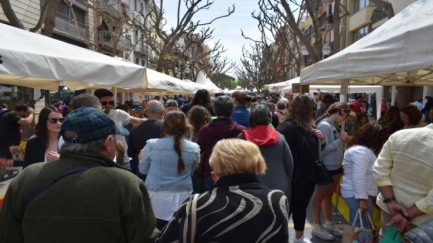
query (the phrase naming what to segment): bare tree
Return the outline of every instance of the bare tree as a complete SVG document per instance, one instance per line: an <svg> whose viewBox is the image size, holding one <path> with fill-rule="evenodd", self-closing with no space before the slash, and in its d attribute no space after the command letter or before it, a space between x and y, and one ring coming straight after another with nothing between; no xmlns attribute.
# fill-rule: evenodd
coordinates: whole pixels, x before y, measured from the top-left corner
<svg viewBox="0 0 433 243"><path fill-rule="evenodd" d="M175 26L171 27L169 31L164 30L167 22L164 18L164 0L149 0L149 13L142 13L146 24L140 26L141 33L143 34L143 41L157 54L158 58L156 65L156 71L168 73L170 68L166 62L167 55L177 56L180 60L192 47L197 45L197 40L193 39L197 33L200 37L199 42L203 43L212 38L213 31L209 26L216 20L227 17L234 13L235 9L234 5L228 8L227 13L213 18L209 21L203 22L199 20L193 20L193 17L199 12L210 9L215 0L177 0L177 13ZM187 39L187 44L181 47L177 41L183 36ZM221 52L223 49L213 48L215 50Z"/></svg>

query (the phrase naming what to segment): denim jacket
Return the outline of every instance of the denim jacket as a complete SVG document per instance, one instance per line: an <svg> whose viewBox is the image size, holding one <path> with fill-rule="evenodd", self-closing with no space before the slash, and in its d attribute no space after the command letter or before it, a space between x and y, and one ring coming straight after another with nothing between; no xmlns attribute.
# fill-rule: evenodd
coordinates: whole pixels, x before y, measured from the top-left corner
<svg viewBox="0 0 433 243"><path fill-rule="evenodd" d="M192 183L191 176L199 161L200 153L200 149L197 144L183 138L181 140L181 152L184 164L184 170L179 176L177 168L178 155L174 148L174 136L170 135L164 138L154 139L149 139L146 144L139 168L140 173L147 174L145 185L149 191L160 192L192 191Z"/></svg>

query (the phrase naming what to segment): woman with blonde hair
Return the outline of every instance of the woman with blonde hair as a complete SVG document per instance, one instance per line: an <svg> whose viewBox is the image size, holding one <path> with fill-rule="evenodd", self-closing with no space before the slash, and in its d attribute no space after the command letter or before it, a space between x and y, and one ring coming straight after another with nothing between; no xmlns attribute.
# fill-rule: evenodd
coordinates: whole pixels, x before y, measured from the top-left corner
<svg viewBox="0 0 433 243"><path fill-rule="evenodd" d="M312 128L312 123L314 115L315 103L308 95L299 95L294 99L292 104L289 108L287 113L283 116L282 121L276 129L284 136L292 153L294 165L293 174L291 181L291 192L289 216L293 214L293 218L295 233L295 238L294 243L312 243L304 234L307 207L314 191L317 178L317 174L316 170L319 151L319 146L324 145L324 137L320 130Z"/></svg>
<svg viewBox="0 0 433 243"><path fill-rule="evenodd" d="M325 146L322 146L322 155L323 162L332 177L333 181L331 184L325 185L318 185L314 193L311 204L314 221L314 227L312 231L312 235L324 240L333 240L334 236L342 236L343 233L341 229L337 228L332 221L332 196L343 173L342 163L343 159L343 147L348 135L345 131L338 132L336 128L340 123L344 128L344 122L351 110L348 104L341 102L336 102L331 105L323 116L316 120L317 128L321 131L324 136ZM322 227L321 220L321 211L322 207L325 219L325 223Z"/></svg>
<svg viewBox="0 0 433 243"><path fill-rule="evenodd" d="M217 143L210 158L210 165L213 170L211 174L216 183L211 190L195 196L186 201L177 211L162 232L160 238L155 241L159 243L172 242L179 242L183 243L196 242L288 242L288 200L282 191L269 189L260 183L257 176L265 173L266 165L258 147L253 143L238 139L224 139Z"/></svg>
<svg viewBox="0 0 433 243"><path fill-rule="evenodd" d="M146 144L139 167L140 173L147 175L145 184L150 196L157 223L155 224L160 231L162 229L177 209L191 194L193 190L191 176L199 161L199 156L200 150L197 144L186 139L185 136L188 132L188 127L186 117L184 113L180 111L171 111L166 114L163 125L163 138L155 139L149 139Z"/></svg>

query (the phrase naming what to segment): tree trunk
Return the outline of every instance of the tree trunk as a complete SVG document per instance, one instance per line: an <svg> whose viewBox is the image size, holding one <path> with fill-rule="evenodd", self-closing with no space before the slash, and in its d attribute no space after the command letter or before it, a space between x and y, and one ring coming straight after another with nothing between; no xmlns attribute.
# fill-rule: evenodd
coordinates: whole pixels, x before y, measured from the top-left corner
<svg viewBox="0 0 433 243"><path fill-rule="evenodd" d="M6 17L12 26L22 29L25 29L21 21L19 20L11 6L10 1L8 0L0 0L0 4L2 7L2 9Z"/></svg>
<svg viewBox="0 0 433 243"><path fill-rule="evenodd" d="M332 54L334 54L340 51L341 47L340 40L340 24L341 20L340 15L340 0L335 0L334 4L333 23L334 37L334 41L332 51L331 55Z"/></svg>
<svg viewBox="0 0 433 243"><path fill-rule="evenodd" d="M42 32L43 35L51 37L55 26L55 22L56 14L60 4L61 0L46 0L49 1L47 12L44 24L44 28Z"/></svg>

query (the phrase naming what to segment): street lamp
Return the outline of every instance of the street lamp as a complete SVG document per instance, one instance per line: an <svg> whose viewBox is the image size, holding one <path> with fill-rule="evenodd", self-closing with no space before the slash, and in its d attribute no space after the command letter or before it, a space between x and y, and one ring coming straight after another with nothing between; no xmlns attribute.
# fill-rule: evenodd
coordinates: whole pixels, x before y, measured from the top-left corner
<svg viewBox="0 0 433 243"><path fill-rule="evenodd" d="M309 54L307 48L304 46L302 46L301 49L301 54L303 55L304 61L304 66L307 66L307 63Z"/></svg>
<svg viewBox="0 0 433 243"><path fill-rule="evenodd" d="M329 47L329 43L328 45L327 43L323 45L322 51L324 58L327 58L330 54L332 50L330 46Z"/></svg>

